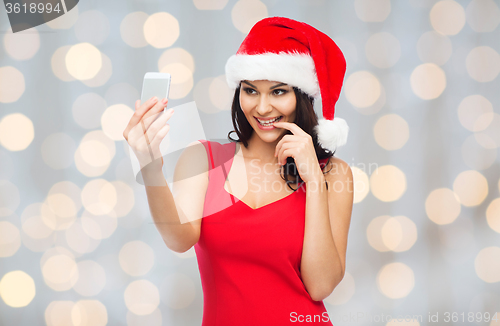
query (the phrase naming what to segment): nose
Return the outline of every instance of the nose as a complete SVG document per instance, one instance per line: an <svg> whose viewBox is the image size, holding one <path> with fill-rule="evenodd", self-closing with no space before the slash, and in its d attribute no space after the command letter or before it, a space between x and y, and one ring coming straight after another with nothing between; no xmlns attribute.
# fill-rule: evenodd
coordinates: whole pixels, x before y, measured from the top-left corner
<svg viewBox="0 0 500 326"><path fill-rule="evenodd" d="M260 96L256 111L260 114L258 115L264 116L273 111L273 107L268 97L268 96L263 95L265 96Z"/></svg>

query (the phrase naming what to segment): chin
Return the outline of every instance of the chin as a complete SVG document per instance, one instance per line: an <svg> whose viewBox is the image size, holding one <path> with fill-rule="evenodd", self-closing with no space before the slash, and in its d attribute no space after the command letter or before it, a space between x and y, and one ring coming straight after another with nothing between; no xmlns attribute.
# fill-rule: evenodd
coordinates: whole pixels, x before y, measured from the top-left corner
<svg viewBox="0 0 500 326"><path fill-rule="evenodd" d="M281 138L284 134L284 130L280 130L279 132L275 131L271 132L263 132L260 130L256 131L254 130L258 135L264 142L272 143L276 141Z"/></svg>

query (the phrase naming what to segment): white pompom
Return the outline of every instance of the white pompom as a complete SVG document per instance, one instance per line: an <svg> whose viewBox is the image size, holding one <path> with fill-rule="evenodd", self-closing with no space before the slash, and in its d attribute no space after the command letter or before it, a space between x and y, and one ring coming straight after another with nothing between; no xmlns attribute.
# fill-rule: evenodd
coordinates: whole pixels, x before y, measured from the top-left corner
<svg viewBox="0 0 500 326"><path fill-rule="evenodd" d="M349 128L345 120L338 117L336 117L332 120L328 120L323 118L319 119L318 124L314 129L318 136L318 142L323 148L331 151L335 151L337 147L343 146L347 142L347 138L349 130Z"/></svg>

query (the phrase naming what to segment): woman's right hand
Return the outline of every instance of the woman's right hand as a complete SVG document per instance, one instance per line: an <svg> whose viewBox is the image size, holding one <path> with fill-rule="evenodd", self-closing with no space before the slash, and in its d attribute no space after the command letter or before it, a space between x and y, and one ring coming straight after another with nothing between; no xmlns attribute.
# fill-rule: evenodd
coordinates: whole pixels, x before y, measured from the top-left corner
<svg viewBox="0 0 500 326"><path fill-rule="evenodd" d="M164 163L160 149L160 143L167 134L171 126L166 123L172 115L174 110L170 109L165 112L162 110L167 107L168 99L164 98L161 102L155 96L140 105L140 100L135 101L135 111L123 133L125 139L133 150L137 157L142 168L152 163L161 167Z"/></svg>

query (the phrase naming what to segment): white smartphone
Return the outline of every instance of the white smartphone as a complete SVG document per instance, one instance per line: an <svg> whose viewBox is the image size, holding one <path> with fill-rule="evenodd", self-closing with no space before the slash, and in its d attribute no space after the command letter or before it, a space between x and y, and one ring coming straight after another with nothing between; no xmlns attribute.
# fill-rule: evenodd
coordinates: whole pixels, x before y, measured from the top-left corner
<svg viewBox="0 0 500 326"><path fill-rule="evenodd" d="M143 82L141 97L141 105L148 100L154 96L158 97L158 101L160 101L164 98L168 98L170 85L171 81L171 75L168 73L151 72L147 72L144 77ZM138 159L129 144L129 152L135 178L140 184L144 184L140 170L140 165ZM142 117L145 118L152 115L149 111ZM159 118L162 114L157 114L155 120Z"/></svg>
<svg viewBox="0 0 500 326"><path fill-rule="evenodd" d="M160 150L164 160L163 170L168 184L172 186L174 172L178 158L186 147L190 146L193 142L201 139L206 140L206 138L196 104L196 103L194 101L175 106L175 114L166 122L171 126L167 134L160 144ZM168 98L171 79L171 75L166 73L147 72L144 77L141 98L141 104L155 95L160 102L164 98ZM140 164L129 144L129 152L135 179L140 184L144 184L140 170ZM168 108L173 108L169 102ZM159 113L156 120L160 115Z"/></svg>
<svg viewBox="0 0 500 326"><path fill-rule="evenodd" d="M144 77L141 98L141 104L150 99L151 97L156 96L160 102L164 98L168 98L170 85L171 81L171 75L168 73L151 72L147 72Z"/></svg>

